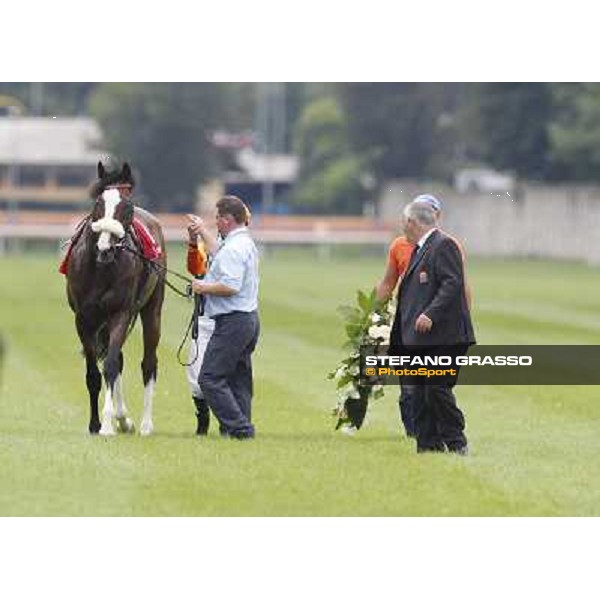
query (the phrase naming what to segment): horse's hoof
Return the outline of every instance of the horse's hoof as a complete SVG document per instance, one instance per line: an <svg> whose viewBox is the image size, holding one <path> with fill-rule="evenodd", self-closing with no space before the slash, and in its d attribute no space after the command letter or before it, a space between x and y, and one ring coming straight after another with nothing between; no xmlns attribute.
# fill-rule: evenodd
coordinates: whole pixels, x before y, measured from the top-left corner
<svg viewBox="0 0 600 600"><path fill-rule="evenodd" d="M126 417L117 418L117 429L119 433L123 433L130 434L135 432L135 426L133 422L130 418Z"/></svg>
<svg viewBox="0 0 600 600"><path fill-rule="evenodd" d="M142 436L146 436L150 435L153 431L153 423L151 422L149 423L142 423L140 429L140 435Z"/></svg>
<svg viewBox="0 0 600 600"><path fill-rule="evenodd" d="M99 435L106 437L117 435L112 425L107 425L103 424L99 432Z"/></svg>
<svg viewBox="0 0 600 600"><path fill-rule="evenodd" d="M90 423L88 430L90 435L96 435L100 432L101 425L98 421L98 423Z"/></svg>

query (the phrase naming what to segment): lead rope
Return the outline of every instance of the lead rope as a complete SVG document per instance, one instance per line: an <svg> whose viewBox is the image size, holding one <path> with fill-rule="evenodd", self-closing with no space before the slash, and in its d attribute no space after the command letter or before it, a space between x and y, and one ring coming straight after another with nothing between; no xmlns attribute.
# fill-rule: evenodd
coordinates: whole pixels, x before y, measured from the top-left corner
<svg viewBox="0 0 600 600"><path fill-rule="evenodd" d="M181 366L187 367L193 365L197 360L199 355L197 342L198 334L198 317L203 314L204 306L204 297L200 295L196 294L193 314L187 327L183 338L178 348L176 355L178 362ZM187 290L183 292L170 283L166 277L164 277L165 284L176 293L180 296L188 299L192 297L192 279L168 268L154 260L148 258L136 250L124 244L117 247L124 249L137 256L154 267L172 275L188 283ZM194 358L188 363L184 362L181 357L182 350L190 334L190 330L192 333L192 339L196 341Z"/></svg>
<svg viewBox="0 0 600 600"><path fill-rule="evenodd" d="M194 309L192 316L180 345L177 351L177 360L181 366L188 367L194 364L197 360L199 355L198 348L198 320L204 311L204 297L201 295L196 295ZM181 358L181 352L191 332L191 339L195 341L195 346L194 344L195 351L194 358L188 363L183 362Z"/></svg>
<svg viewBox="0 0 600 600"><path fill-rule="evenodd" d="M156 261L148 258L135 249L123 244L121 245L116 245L116 247L126 250L142 259L146 263L150 264L157 269L174 276L186 282L188 285L185 292L182 291L176 287L165 277L165 284L172 290L180 296L186 298L190 298L192 294L191 285L193 280L190 278L170 269Z"/></svg>

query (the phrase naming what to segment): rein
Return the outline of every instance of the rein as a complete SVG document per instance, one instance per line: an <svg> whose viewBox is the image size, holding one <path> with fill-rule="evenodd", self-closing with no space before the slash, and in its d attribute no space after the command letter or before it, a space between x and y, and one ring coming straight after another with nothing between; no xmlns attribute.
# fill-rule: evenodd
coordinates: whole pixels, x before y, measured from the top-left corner
<svg viewBox="0 0 600 600"><path fill-rule="evenodd" d="M122 242L120 242L113 247L125 250L135 255L141 259L146 263L151 265L157 269L174 276L181 280L186 282L188 285L185 292L176 287L165 277L165 284L177 294L182 297L186 298L190 298L192 293L191 289L192 279L166 267L158 262L145 256L140 252Z"/></svg>
<svg viewBox="0 0 600 600"><path fill-rule="evenodd" d="M202 296L196 295L194 299L195 301L194 310L176 354L177 359L180 365L186 367L193 365L198 358L198 348L196 343L194 358L189 362L184 362L181 357L181 353L191 331L191 338L196 341L198 337L198 317L203 313L204 305L204 300ZM166 277L164 278L165 284L180 296L188 299L193 296L191 285L193 280L190 278L170 269L155 261L146 257L135 249L128 246L123 241L115 245L115 248L124 249L140 258L145 262L151 264L152 266L172 275L188 283L185 293L183 292L170 283Z"/></svg>

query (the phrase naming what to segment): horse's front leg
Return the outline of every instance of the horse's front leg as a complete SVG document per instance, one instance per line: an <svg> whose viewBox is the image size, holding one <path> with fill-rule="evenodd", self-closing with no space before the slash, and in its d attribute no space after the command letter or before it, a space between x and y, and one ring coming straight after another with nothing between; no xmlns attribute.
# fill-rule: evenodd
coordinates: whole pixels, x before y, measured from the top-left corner
<svg viewBox="0 0 600 600"><path fill-rule="evenodd" d="M78 316L76 319L76 327L81 341L86 362L86 385L88 390L90 406L90 419L88 427L89 433L93 435L98 433L101 427L98 408L98 399L101 388L101 375L97 365L97 360L95 342L95 336L85 326L82 318Z"/></svg>
<svg viewBox="0 0 600 600"><path fill-rule="evenodd" d="M122 350L119 354L119 375L118 375L114 385L114 395L116 406L116 418L118 431L124 433L132 433L136 430L133 422L130 418L129 419L124 397L122 380L123 378L123 367L124 363Z"/></svg>
<svg viewBox="0 0 600 600"><path fill-rule="evenodd" d="M157 349L160 337L161 327L161 311L164 294L164 285L158 284L149 301L140 312L142 323L144 347L144 355L141 367L144 386L144 407L140 430L141 435L145 436L153 433L153 422L152 418L153 406L153 399L157 376Z"/></svg>
<svg viewBox="0 0 600 600"><path fill-rule="evenodd" d="M115 435L112 419L120 415L114 411L113 398L115 395L120 399L119 403L122 404L122 397L120 379L122 364L121 348L125 340L129 320L124 316L109 322L109 341L108 352L104 364L104 376L106 388L105 395L105 401L102 416L102 424L100 430L100 435L107 436ZM121 410L121 417L124 415Z"/></svg>

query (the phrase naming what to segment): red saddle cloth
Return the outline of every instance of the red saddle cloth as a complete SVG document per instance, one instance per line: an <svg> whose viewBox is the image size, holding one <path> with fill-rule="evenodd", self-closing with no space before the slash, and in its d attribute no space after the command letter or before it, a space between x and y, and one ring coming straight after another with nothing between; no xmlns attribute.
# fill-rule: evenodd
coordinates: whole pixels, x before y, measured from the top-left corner
<svg viewBox="0 0 600 600"><path fill-rule="evenodd" d="M139 219L134 218L132 223L134 235L144 257L150 260L159 259L162 255L162 249L157 243L148 229ZM74 241L79 237L87 220L79 224L75 233L68 243L68 248L66 254L59 267L59 273L66 275L67 273L68 264Z"/></svg>

